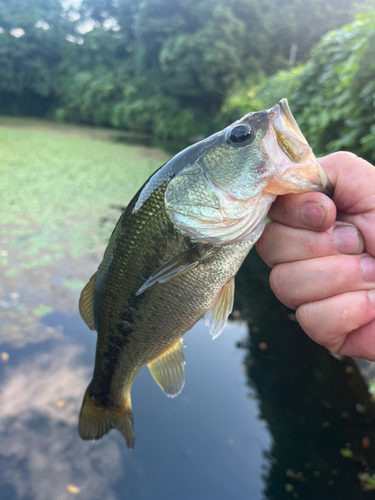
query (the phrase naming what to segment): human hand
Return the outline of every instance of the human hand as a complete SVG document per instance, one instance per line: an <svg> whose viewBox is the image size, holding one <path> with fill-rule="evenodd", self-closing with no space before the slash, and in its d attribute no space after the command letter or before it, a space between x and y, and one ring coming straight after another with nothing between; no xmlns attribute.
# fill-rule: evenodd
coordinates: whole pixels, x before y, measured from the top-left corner
<svg viewBox="0 0 375 500"><path fill-rule="evenodd" d="M257 244L258 253L272 269L270 280L271 287L281 302L296 311L297 320L306 333L315 341L337 354L375 360L375 168L364 160L346 152L339 152L327 156L319 160L335 188L333 201L324 195L316 192L278 197L268 214L271 220Z"/></svg>

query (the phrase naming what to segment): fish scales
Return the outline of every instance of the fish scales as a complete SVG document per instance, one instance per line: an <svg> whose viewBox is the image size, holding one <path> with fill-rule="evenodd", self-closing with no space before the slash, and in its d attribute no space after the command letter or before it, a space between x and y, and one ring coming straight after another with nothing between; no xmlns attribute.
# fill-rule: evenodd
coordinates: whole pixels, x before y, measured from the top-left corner
<svg viewBox="0 0 375 500"><path fill-rule="evenodd" d="M83 400L79 424L79 434L84 439L99 439L113 428L117 428L124 436L130 448L135 442L130 392L132 383L140 368L146 364L156 382L169 397L177 396L184 386L184 364L182 336L204 315L213 339L220 334L232 309L234 294L234 277L246 256L263 232L269 207L279 194L319 191L329 194L331 187L328 178L316 159L291 114L286 101L282 100L268 111L250 113L228 127L178 154L152 175L134 197L116 225L100 266L82 292L80 300L80 312L89 327L98 332L94 373Z"/></svg>
<svg viewBox="0 0 375 500"><path fill-rule="evenodd" d="M118 405L123 392L124 380L132 381L132 374L145 364L158 357L173 344L203 316L222 287L238 269L249 251L251 244L247 242L221 247L199 244L199 255L202 265L164 284L157 284L139 296L134 295L151 273L174 256L191 249L192 242L185 238L176 230L165 213L164 202L165 186L154 192L137 213L131 217L131 206L124 214L119 222L122 231L115 236L118 242L113 250L113 256L97 284L95 292L94 307L97 312L97 329L101 332L98 342L93 382L89 393L103 404ZM189 303L189 308L181 308L181 303Z"/></svg>

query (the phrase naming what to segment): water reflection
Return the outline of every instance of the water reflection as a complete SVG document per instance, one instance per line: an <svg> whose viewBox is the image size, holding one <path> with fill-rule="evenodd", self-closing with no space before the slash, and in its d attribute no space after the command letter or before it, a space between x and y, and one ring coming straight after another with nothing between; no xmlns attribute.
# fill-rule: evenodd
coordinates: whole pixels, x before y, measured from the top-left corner
<svg viewBox="0 0 375 500"><path fill-rule="evenodd" d="M1 348L9 354L9 361L0 363L0 471L1 499L65 499L75 492L85 499L149 498L154 499L177 498L260 499L298 498L306 500L368 498L373 485L375 429L375 404L367 386L372 373L349 358L337 359L308 339L299 328L292 313L274 298L267 283L267 270L253 251L237 277L237 291L234 316L246 321L231 322L221 336L213 343L201 321L186 337L186 386L178 398L170 400L157 387L146 369L141 370L135 381L132 393L137 442L134 452L127 450L121 434L114 431L97 443L82 442L77 436L77 422L82 396L92 373L96 336L84 324L78 314L51 313L38 320L41 329L55 333L42 342L31 344L24 342L22 350L3 343ZM71 309L78 291L72 287L61 296L58 278L50 276L63 308ZM9 292L5 297L6 309L22 314L13 303L19 298Z"/></svg>
<svg viewBox="0 0 375 500"><path fill-rule="evenodd" d="M70 496L67 486L79 488L79 498L91 499L144 498L156 499L175 498L206 498L212 495L216 498L259 498L262 487L261 472L264 452L271 444L264 424L259 421L257 403L248 397L244 374L241 369L242 353L234 345L246 338L246 326L231 323L218 341L212 341L203 323L199 323L186 337L187 380L184 390L180 397L173 400L167 399L154 382L146 369L140 371L132 391L137 440L136 450L128 451L122 437L116 430L97 443L82 442L77 436L77 422L82 396L91 374L96 336L85 327L78 314L50 314L42 321L46 326L62 330L61 337L37 345L31 345L19 350L6 347L10 355L8 363L1 365L0 448L0 469L1 499L30 498L40 500L65 499Z"/></svg>
<svg viewBox="0 0 375 500"><path fill-rule="evenodd" d="M251 326L247 342L241 346L245 351L245 363L247 367L247 383L254 390L260 405L260 415L267 423L274 442L267 455L269 465L264 476L265 485L264 494L267 499L292 498L308 499L329 498L351 499L368 498L368 492L375 488L371 476L375 469L374 447L375 443L375 405L367 384L355 362L349 358L338 359L310 340L299 328L292 313L278 302L264 282L268 271L254 251L237 278L237 306Z"/></svg>

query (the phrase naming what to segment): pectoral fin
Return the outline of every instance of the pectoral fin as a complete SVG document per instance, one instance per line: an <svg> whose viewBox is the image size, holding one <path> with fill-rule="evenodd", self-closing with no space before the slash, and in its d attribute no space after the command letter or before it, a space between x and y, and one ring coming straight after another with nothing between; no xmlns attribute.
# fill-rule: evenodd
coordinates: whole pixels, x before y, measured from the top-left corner
<svg viewBox="0 0 375 500"><path fill-rule="evenodd" d="M152 286L157 283L164 283L180 275L197 266L199 262L196 253L197 245L194 245L187 251L171 259L153 273L146 281L136 293L136 295L139 295Z"/></svg>
<svg viewBox="0 0 375 500"><path fill-rule="evenodd" d="M168 397L175 397L182 391L185 380L185 371L184 369L185 361L182 349L184 344L181 338L180 340L161 356L156 359L148 365L152 376L156 382L162 389Z"/></svg>
<svg viewBox="0 0 375 500"><path fill-rule="evenodd" d="M94 311L93 300L95 283L97 271L91 278L82 291L79 301L79 311L83 319L88 326L91 330L95 330Z"/></svg>
<svg viewBox="0 0 375 500"><path fill-rule="evenodd" d="M235 285L233 276L222 288L205 315L205 324L209 329L210 333L214 339L220 335L226 325L227 319L233 308L234 294Z"/></svg>

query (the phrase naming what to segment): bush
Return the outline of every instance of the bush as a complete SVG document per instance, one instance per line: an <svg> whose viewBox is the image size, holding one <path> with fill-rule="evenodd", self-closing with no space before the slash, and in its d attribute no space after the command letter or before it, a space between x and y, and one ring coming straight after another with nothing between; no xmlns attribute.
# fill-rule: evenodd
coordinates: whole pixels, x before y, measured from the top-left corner
<svg viewBox="0 0 375 500"><path fill-rule="evenodd" d="M264 80L259 86L237 92L226 103L224 112L237 114L270 107L282 97L288 98L292 111L309 142L317 154L325 154L342 149L349 150L370 160L375 161L375 12L359 15L356 21L339 30L328 33L315 47L310 58L306 64L288 72L283 71L270 78Z"/></svg>

